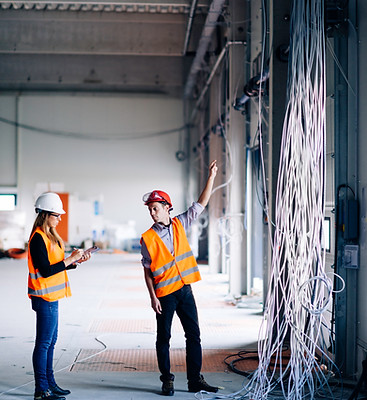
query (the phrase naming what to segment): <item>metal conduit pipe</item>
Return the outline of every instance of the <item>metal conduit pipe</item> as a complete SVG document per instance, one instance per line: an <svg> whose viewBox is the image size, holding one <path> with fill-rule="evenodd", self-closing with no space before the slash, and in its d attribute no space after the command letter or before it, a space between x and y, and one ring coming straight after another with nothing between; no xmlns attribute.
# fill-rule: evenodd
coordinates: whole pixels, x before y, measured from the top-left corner
<svg viewBox="0 0 367 400"><path fill-rule="evenodd" d="M212 35L216 26L218 18L222 11L225 1L226 0L213 0L210 6L209 10L202 33L197 50L196 55L191 66L190 72L187 79L184 92L184 98L189 98L191 94L196 81L197 74L202 68L203 61L208 48L211 41Z"/></svg>
<svg viewBox="0 0 367 400"><path fill-rule="evenodd" d="M216 71L228 49L231 45L246 45L246 42L240 41L231 41L226 43L218 57L206 82L204 87L199 97L191 114L189 121L189 123L191 123L195 116L197 112L198 108L202 101L210 85Z"/></svg>
<svg viewBox="0 0 367 400"><path fill-rule="evenodd" d="M183 51L183 56L187 55L186 54L189 43L194 15L195 15L197 3L198 0L192 0L188 20L186 31L184 44Z"/></svg>

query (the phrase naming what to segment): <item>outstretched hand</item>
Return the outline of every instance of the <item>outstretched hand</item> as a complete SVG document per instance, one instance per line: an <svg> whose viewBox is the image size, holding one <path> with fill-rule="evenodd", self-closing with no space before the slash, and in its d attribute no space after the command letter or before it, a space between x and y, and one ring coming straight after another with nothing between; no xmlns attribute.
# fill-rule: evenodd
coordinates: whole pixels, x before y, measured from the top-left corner
<svg viewBox="0 0 367 400"><path fill-rule="evenodd" d="M200 196L199 195L198 203L199 203L204 207L208 206L207 205L212 192L214 180L217 174L218 167L217 166L217 160L214 160L210 163L209 168L209 175L205 186Z"/></svg>
<svg viewBox="0 0 367 400"><path fill-rule="evenodd" d="M215 177L217 174L218 169L217 164L217 160L214 160L210 163L209 168L209 177L215 178Z"/></svg>

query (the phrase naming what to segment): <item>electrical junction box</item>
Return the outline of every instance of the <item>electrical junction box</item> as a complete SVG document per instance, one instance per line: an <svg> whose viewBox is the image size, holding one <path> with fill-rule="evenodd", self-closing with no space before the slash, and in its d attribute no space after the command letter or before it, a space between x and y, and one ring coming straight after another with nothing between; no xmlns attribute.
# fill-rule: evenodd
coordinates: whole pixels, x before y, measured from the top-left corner
<svg viewBox="0 0 367 400"><path fill-rule="evenodd" d="M355 199L350 199L346 201L345 205L344 234L343 233L344 240L354 241L358 239L358 201Z"/></svg>
<svg viewBox="0 0 367 400"><path fill-rule="evenodd" d="M344 262L343 264L345 268L356 269L360 268L359 267L359 246L357 245L345 245L344 250Z"/></svg>

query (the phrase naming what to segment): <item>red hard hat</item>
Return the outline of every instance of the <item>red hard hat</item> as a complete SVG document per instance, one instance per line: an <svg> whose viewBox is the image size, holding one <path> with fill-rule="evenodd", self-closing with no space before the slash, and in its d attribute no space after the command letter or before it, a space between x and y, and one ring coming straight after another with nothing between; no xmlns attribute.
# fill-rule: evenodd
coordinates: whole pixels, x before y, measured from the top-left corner
<svg viewBox="0 0 367 400"><path fill-rule="evenodd" d="M170 206L168 207L172 208L172 204L171 200L169 196L166 192L159 190L155 190L153 191L145 194L143 197L144 204L147 205L150 203L155 202L165 202Z"/></svg>

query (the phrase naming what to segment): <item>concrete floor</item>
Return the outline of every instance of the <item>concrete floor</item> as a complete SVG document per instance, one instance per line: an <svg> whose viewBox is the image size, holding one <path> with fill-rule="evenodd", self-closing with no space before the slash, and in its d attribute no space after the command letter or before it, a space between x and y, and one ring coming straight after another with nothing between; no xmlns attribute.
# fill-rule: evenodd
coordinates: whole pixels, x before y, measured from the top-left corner
<svg viewBox="0 0 367 400"><path fill-rule="evenodd" d="M98 253L88 262L69 273L73 297L60 300L60 316L59 337L56 350L54 367L59 385L71 390L68 400L78 399L135 400L160 398L160 381L154 354L155 336L155 317L150 305L138 254L102 254ZM204 355L203 374L208 383L223 387L220 394L229 394L240 390L244 383L244 377L228 370L222 358L247 347L255 348L260 324L262 320L260 298L251 298L241 308L230 305L226 299L228 288L226 276L209 274L206 266L201 266L203 280L193 285L198 307ZM35 332L35 316L27 296L27 260L0 259L0 270L3 284L0 293L0 318L1 322L0 341L0 399L33 399L34 387L31 359ZM195 394L187 392L186 380L182 358L184 343L183 330L176 320L173 326L172 353L177 352L179 360L172 368L176 376L175 385L175 399L195 399ZM213 353L219 353L219 358L213 358Z"/></svg>

